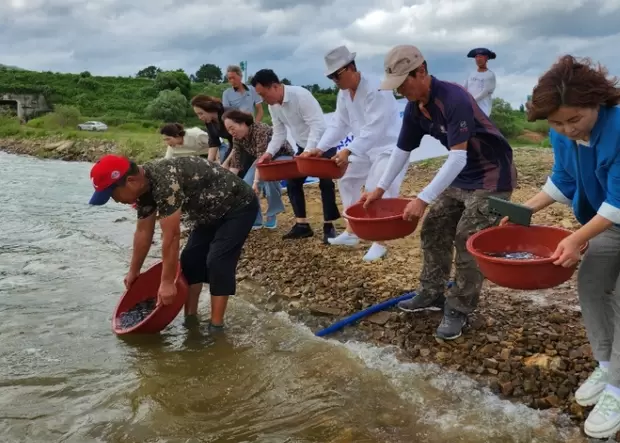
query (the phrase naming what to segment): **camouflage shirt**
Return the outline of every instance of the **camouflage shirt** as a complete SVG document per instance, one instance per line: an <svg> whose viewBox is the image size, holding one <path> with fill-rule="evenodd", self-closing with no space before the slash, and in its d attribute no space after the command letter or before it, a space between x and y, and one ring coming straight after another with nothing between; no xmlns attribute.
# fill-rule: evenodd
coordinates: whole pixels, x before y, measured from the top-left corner
<svg viewBox="0 0 620 443"><path fill-rule="evenodd" d="M183 222L190 228L200 224L210 224L222 218L229 210L243 207L252 201L254 194L250 186L234 174L216 164L197 156L155 160L143 165L146 177L150 185L150 190L138 198L136 204L137 214L139 219L148 217L157 211L158 218L164 218L171 215L181 208Z"/></svg>

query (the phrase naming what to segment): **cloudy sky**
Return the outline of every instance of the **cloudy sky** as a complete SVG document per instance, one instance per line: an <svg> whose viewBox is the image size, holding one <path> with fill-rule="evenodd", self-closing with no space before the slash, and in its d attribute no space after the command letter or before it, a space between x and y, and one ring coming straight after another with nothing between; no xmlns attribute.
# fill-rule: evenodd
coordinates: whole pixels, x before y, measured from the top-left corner
<svg viewBox="0 0 620 443"><path fill-rule="evenodd" d="M497 77L496 95L517 106L524 101L538 77L561 53L590 57L608 66L611 73L620 74L620 59L617 55L620 42L620 0L242 0L0 0L0 63L29 69L68 72L90 71L99 75L131 75L152 63L165 69L182 68L191 74L203 63L213 63L222 67L247 59L249 72L268 67L297 84L317 83L327 86L330 82L324 78L323 54L332 48L345 43L358 54L358 64L363 71L381 74L384 55L394 44L416 44L427 57L431 73L442 79L462 82L474 65L465 55L473 47L484 46L493 49L499 57L489 65Z"/></svg>

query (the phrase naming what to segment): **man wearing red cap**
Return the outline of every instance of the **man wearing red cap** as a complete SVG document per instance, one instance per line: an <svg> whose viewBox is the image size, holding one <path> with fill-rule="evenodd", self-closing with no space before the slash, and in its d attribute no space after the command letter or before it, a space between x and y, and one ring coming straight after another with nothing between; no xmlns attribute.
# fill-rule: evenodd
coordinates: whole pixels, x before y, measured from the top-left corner
<svg viewBox="0 0 620 443"><path fill-rule="evenodd" d="M111 198L118 203L135 204L138 217L129 272L125 278L125 284L128 288L137 278L151 246L157 218L162 230L162 253L163 267L160 286L157 294L159 303L170 304L176 295L175 280L179 258L180 233L181 217L191 230L187 243L180 257L182 271L189 285L188 299L185 306L186 325L193 326L197 324L197 311L199 296L204 282L210 284L211 304L211 327L222 328L228 297L236 292L236 267L243 246L252 227L258 208L258 201L251 188L240 178L218 165L199 157L182 157L149 162L139 166L125 157L114 155L105 155L92 167L90 175L95 191L90 201L91 205L103 205Z"/></svg>

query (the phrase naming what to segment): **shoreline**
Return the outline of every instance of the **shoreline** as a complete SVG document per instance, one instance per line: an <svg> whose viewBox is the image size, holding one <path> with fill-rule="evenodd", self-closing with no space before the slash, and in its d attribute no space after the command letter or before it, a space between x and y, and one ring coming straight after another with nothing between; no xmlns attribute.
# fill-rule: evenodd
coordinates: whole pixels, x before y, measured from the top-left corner
<svg viewBox="0 0 620 443"><path fill-rule="evenodd" d="M469 376L502 398L538 409L549 409L566 414L576 426L581 426L589 410L574 403L574 392L595 366L581 320L573 277L569 282L550 290L532 292L503 289L485 282L479 308L463 336L449 343L433 337L441 317L441 312L406 314L393 309L381 312L328 337L338 340L353 338L377 345L398 347L406 362L432 363ZM416 288L421 264L419 233L390 243L388 256L379 262L367 264L360 260L368 244L355 248L327 246L320 243L321 203L317 186L308 186L306 192L309 219L315 230L315 238L286 242L280 237L294 221L290 206L278 218L279 227L273 231L265 229L251 232L239 265L238 281L262 287L265 293L255 296L261 308L274 312L283 311L315 331L357 311ZM0 150L8 153L69 161L94 161L104 153L117 151L118 145L114 142L98 140L18 140L2 139ZM540 148L515 148L515 157L519 171L519 187L513 194L513 201L524 201L544 183L553 161L552 151ZM411 165L401 191L402 195L410 195L420 190L442 162L433 160ZM536 223L559 225L572 230L578 226L567 207L555 206L533 218ZM340 231L345 225L341 218L336 224Z"/></svg>
<svg viewBox="0 0 620 443"><path fill-rule="evenodd" d="M19 139L5 138L0 140L0 151L11 154L32 156L41 159L51 159L69 161L73 161L96 162L103 154L119 152L120 146L117 142L103 139L82 139L68 140L64 138Z"/></svg>

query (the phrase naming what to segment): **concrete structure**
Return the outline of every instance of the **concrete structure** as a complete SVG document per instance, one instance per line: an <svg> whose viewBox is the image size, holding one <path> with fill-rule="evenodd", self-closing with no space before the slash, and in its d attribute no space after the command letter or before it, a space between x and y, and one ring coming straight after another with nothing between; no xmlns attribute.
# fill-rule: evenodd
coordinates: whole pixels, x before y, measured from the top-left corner
<svg viewBox="0 0 620 443"><path fill-rule="evenodd" d="M0 108L8 108L14 110L18 117L28 120L29 119L51 110L42 94L17 94L0 92Z"/></svg>

